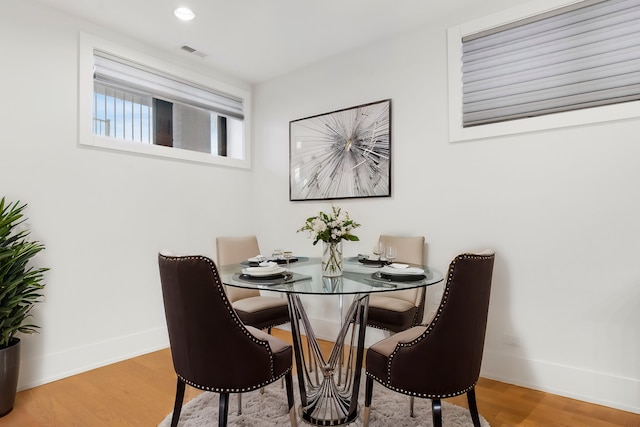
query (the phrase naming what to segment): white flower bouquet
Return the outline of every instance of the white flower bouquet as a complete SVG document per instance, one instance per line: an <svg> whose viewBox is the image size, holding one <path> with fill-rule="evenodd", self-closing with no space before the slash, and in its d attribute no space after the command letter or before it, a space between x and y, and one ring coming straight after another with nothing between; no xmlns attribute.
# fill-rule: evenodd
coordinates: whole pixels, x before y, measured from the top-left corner
<svg viewBox="0 0 640 427"><path fill-rule="evenodd" d="M358 237L352 234L353 230L361 225L352 220L347 212L336 206L332 206L331 212L328 214L320 211L317 215L307 219L304 226L297 230L299 232L307 231L310 237L314 239L313 244L315 246L319 240L328 243L337 243L343 240L355 241L359 241Z"/></svg>

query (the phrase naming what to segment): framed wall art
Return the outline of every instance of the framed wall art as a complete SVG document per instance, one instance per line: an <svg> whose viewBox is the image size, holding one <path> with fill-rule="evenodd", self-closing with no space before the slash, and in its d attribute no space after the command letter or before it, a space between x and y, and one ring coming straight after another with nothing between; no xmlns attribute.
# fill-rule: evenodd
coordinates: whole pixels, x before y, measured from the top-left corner
<svg viewBox="0 0 640 427"><path fill-rule="evenodd" d="M391 193L391 99L380 101L296 120L290 121L290 201L382 197L389 197Z"/></svg>

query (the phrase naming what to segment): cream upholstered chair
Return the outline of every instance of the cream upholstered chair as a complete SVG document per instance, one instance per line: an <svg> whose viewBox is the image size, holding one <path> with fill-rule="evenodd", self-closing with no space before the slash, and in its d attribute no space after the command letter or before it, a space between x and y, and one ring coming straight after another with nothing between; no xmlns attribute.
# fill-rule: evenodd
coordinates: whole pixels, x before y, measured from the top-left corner
<svg viewBox="0 0 640 427"><path fill-rule="evenodd" d="M268 296L262 296L258 290L246 289L227 286L226 290L228 298L243 323L259 329L266 329L271 333L271 328L289 322L288 305L286 299ZM216 245L218 265L236 264L260 254L258 243L255 235L238 237L216 237Z"/></svg>
<svg viewBox="0 0 640 427"><path fill-rule="evenodd" d="M442 299L435 317L429 324L416 326L387 338L371 346L366 353L366 376L364 427L368 425L374 380L394 391L414 397L431 399L433 426L438 427L442 425L441 399L466 394L474 427L481 427L475 397L475 387L480 373L488 314L493 268L495 256L491 249L480 253L464 253L456 256L450 264Z"/></svg>
<svg viewBox="0 0 640 427"><path fill-rule="evenodd" d="M215 264L205 256L170 256L159 253L158 260L164 305L172 358L177 377L176 394L171 426L177 426L181 411L186 384L201 390L219 393L219 426L227 426L229 394L256 390L281 378L285 378L289 414L292 427L298 425L293 402L292 365L293 353L291 345L258 329L244 325L230 306Z"/></svg>
<svg viewBox="0 0 640 427"><path fill-rule="evenodd" d="M390 331L394 333L402 331L420 323L423 317L426 291L424 287L413 289L388 292L370 295L369 300L368 319L367 324L372 327ZM425 238L421 236L397 236L381 235L380 240L385 247L394 246L398 252L396 262L422 266L424 262L424 250Z"/></svg>

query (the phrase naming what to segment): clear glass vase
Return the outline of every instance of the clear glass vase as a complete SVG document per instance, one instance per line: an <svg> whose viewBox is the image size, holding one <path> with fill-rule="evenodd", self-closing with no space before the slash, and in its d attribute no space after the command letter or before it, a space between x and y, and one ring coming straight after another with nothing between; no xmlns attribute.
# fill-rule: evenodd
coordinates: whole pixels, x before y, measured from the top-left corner
<svg viewBox="0 0 640 427"><path fill-rule="evenodd" d="M323 242L322 271L322 275L325 277L335 277L342 276L343 270L343 255L342 242L332 243L334 242Z"/></svg>

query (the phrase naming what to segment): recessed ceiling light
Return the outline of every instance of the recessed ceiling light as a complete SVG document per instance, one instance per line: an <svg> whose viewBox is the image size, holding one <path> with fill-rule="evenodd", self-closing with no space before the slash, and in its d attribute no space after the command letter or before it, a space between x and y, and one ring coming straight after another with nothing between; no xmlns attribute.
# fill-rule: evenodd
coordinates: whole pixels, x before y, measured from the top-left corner
<svg viewBox="0 0 640 427"><path fill-rule="evenodd" d="M195 15L193 11L188 8L184 7L180 7L174 10L174 15L178 18L185 21L189 21L194 19Z"/></svg>

